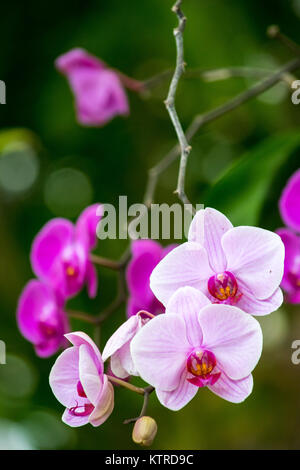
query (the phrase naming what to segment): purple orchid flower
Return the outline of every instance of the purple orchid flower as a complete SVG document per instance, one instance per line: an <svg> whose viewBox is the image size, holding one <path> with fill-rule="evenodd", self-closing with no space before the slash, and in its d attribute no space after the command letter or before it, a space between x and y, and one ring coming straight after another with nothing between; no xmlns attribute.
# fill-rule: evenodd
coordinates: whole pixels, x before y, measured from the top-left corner
<svg viewBox="0 0 300 470"><path fill-rule="evenodd" d="M192 222L189 230L188 241L171 251L156 267L153 271L150 278L150 287L158 299L165 305L176 290L181 287L188 286L194 287L202 291L211 302L238 306L241 310L254 315L266 315L279 308L283 300L282 292L279 286L283 275L284 263L284 246L279 236L270 231L255 227L242 226L234 228L230 222L222 213L210 208L197 212Z"/></svg>
<svg viewBox="0 0 300 470"><path fill-rule="evenodd" d="M185 406L195 395L199 388L207 387L217 395L233 403L239 403L246 399L252 391L253 383L252 372L260 357L262 349L262 334L260 326L256 319L236 307L222 304L211 304L206 296L197 289L190 287L185 287L179 289L170 299L167 305L165 314L157 316L147 323L135 336L131 342L131 352L134 364L143 380L155 387L158 399L163 405L172 410L178 410Z"/></svg>
<svg viewBox="0 0 300 470"><path fill-rule="evenodd" d="M37 355L41 357L47 357L57 352L65 343L64 335L69 329L68 320L62 306L58 302L55 294L50 287L37 280L31 280L24 288L19 300L17 311L17 320L19 328L23 336L28 340L33 343Z"/></svg>
<svg viewBox="0 0 300 470"><path fill-rule="evenodd" d="M300 237L296 235L293 231L287 228L283 228L277 230L278 235L280 236L284 244L285 248L285 252L284 273L283 278L281 284L282 288L286 291L287 295L286 299L288 302L297 304L300 303Z"/></svg>
<svg viewBox="0 0 300 470"><path fill-rule="evenodd" d="M279 207L281 216L286 225L295 231L300 232L300 169L298 169L291 177L288 181L282 193L279 203Z"/></svg>
<svg viewBox="0 0 300 470"><path fill-rule="evenodd" d="M145 316L145 312L142 311L144 315L144 317L138 314L132 316L117 329L107 342L104 348L102 356L104 363L110 356L110 367L112 372L115 376L123 379L133 375L138 375L131 356L130 347L131 341L141 328L149 321L150 317Z"/></svg>
<svg viewBox="0 0 300 470"><path fill-rule="evenodd" d="M156 298L150 288L150 276L155 266L177 245L170 245L164 248L158 243L149 239L137 240L133 241L131 247L132 253L132 257L128 265L126 272L126 277L129 294L129 298L127 306L127 316L129 317L136 314L141 310L146 310L153 314L164 313L164 306Z"/></svg>
<svg viewBox="0 0 300 470"><path fill-rule="evenodd" d="M129 107L127 97L117 73L108 67L100 60L83 49L75 48L57 58L55 64L57 69L66 76L75 97L75 102L78 122L83 125L90 126L101 126L105 124L117 115L127 115L129 112Z"/></svg>
<svg viewBox="0 0 300 470"><path fill-rule="evenodd" d="M62 403L66 408L62 418L63 422L73 427L77 427L89 423L94 426L98 426L104 423L112 412L114 405L114 392L113 387L104 373L104 367L100 352L89 336L82 332L74 332L66 335L66 337L74 346L65 350L57 359L51 370L49 380L52 390L58 401Z"/></svg>
<svg viewBox="0 0 300 470"><path fill-rule="evenodd" d="M82 212L77 221L76 226L66 219L60 218L53 219L46 224L36 236L33 243L31 253L31 262L34 273L42 280L53 287L58 294L64 299L70 298L78 293L86 282L88 291L90 297L95 297L97 290L97 276L95 268L89 258L89 254L96 244L96 227L102 215L99 215L101 206L95 204L88 207Z"/></svg>

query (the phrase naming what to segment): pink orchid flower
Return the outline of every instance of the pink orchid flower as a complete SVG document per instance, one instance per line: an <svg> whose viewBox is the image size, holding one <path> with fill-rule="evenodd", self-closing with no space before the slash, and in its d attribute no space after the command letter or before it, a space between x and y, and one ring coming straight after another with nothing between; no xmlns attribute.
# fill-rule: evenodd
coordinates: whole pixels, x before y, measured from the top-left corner
<svg viewBox="0 0 300 470"><path fill-rule="evenodd" d="M68 340L73 344L73 347L68 348L58 357L51 370L49 379L50 385L55 396L66 408L62 418L63 422L73 427L81 426L89 423L94 426L98 426L104 423L112 412L114 405L114 392L113 387L104 373L104 367L100 352L94 342L84 332L76 332L65 335Z"/></svg>
<svg viewBox="0 0 300 470"><path fill-rule="evenodd" d="M102 356L104 363L110 356L110 367L112 372L115 376L123 379L129 376L138 374L132 360L130 349L130 345L131 341L141 328L149 321L150 317L145 314L148 312L144 312L144 317L139 314L132 316L117 329L107 342L104 348Z"/></svg>
<svg viewBox="0 0 300 470"><path fill-rule="evenodd" d="M116 115L127 115L129 112L129 107L127 97L117 73L108 67L100 60L83 49L75 48L57 58L55 64L57 69L66 76L75 97L75 102L78 122L83 125L92 126L101 126L108 122Z"/></svg>
<svg viewBox="0 0 300 470"><path fill-rule="evenodd" d="M23 336L28 340L33 343L37 355L41 357L47 357L57 352L65 343L64 335L69 329L68 320L62 306L58 302L55 294L50 287L37 280L30 280L23 290L18 303L17 314L17 320L19 328Z"/></svg>
<svg viewBox="0 0 300 470"><path fill-rule="evenodd" d="M127 316L129 317L136 314L142 309L150 312L153 314L164 313L164 306L156 298L150 288L150 276L155 266L177 245L170 245L165 248L155 241L148 239L144 239L133 241L131 245L132 257L128 265L126 272L126 277L129 294L129 298L127 306Z"/></svg>
<svg viewBox="0 0 300 470"><path fill-rule="evenodd" d="M185 406L195 395L199 389L206 386L217 395L233 403L239 403L246 399L252 391L253 381L251 373L260 358L262 347L262 334L260 326L256 319L233 306L221 304L212 305L205 295L195 288L185 287L179 289L171 298L167 305L165 314L155 317L143 327L133 339L131 343L131 352L134 363L142 379L156 388L156 393L159 400L163 405L172 410L178 410Z"/></svg>
<svg viewBox="0 0 300 470"><path fill-rule="evenodd" d="M36 236L32 246L31 255L31 262L34 273L42 280L53 287L60 296L64 299L70 298L78 293L86 282L88 291L90 297L95 297L97 290L97 276L95 268L89 258L89 254L96 244L96 228L101 216L99 214L99 205L95 204L88 207L82 212L77 221L76 226L66 219L58 218L49 221Z"/></svg>
<svg viewBox="0 0 300 470"><path fill-rule="evenodd" d="M300 232L300 169L298 169L291 177L288 182L283 191L279 203L279 207L281 216L286 225L292 229Z"/></svg>
<svg viewBox="0 0 300 470"><path fill-rule="evenodd" d="M281 284L282 288L287 292L287 301L291 303L300 303L300 237L296 235L293 231L287 228L283 228L277 230L278 235L280 236L284 244L285 248L285 252L284 273L283 278Z"/></svg>
<svg viewBox="0 0 300 470"><path fill-rule="evenodd" d="M210 208L197 212L190 226L187 242L174 249L159 263L153 271L150 278L150 287L158 299L165 305L176 290L181 287L186 286L194 287L202 291L212 303L228 304L237 306L244 311L254 315L266 315L277 309L282 304L283 298L282 292L279 286L283 275L284 263L284 246L279 236L270 231L255 227L242 226L233 228L232 224L222 213Z"/></svg>

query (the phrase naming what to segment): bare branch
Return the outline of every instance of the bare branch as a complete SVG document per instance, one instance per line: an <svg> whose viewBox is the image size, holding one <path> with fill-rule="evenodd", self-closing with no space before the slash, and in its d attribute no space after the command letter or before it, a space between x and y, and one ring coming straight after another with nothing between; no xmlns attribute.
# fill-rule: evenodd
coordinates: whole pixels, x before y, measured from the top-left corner
<svg viewBox="0 0 300 470"><path fill-rule="evenodd" d="M299 55L300 53L300 48L298 44L296 43L291 39L280 31L280 29L278 25L270 25L267 30L267 34L270 38L277 39L291 51L295 54Z"/></svg>
<svg viewBox="0 0 300 470"><path fill-rule="evenodd" d="M146 389L139 387L137 387L123 380L113 376L107 375L109 381L116 384L128 389L136 393L143 395L147 392L145 392Z"/></svg>
<svg viewBox="0 0 300 470"><path fill-rule="evenodd" d="M184 79L199 79L205 82L212 82L226 80L232 78L254 78L261 79L273 73L272 69L267 69L255 67L233 66L231 67L226 67L215 69L210 69L196 68L187 70L182 77ZM144 81L143 80L144 92L150 91L173 75L173 70L168 69Z"/></svg>
<svg viewBox="0 0 300 470"><path fill-rule="evenodd" d="M121 266L120 267L120 263L113 260L108 259L103 257L101 257L92 253L90 255L90 260L94 263L100 266L109 268L110 269L115 270L119 270Z"/></svg>
<svg viewBox="0 0 300 470"><path fill-rule="evenodd" d="M70 318L73 318L81 320L87 323L89 323L95 325L97 324L97 317L81 311L73 310L68 309L66 312Z"/></svg>
<svg viewBox="0 0 300 470"><path fill-rule="evenodd" d="M140 418L146 415L148 405L149 401L149 397L151 393L155 390L155 388L151 386L149 386L144 388L144 396L143 405L140 413L138 417L126 419L123 423L124 424L128 424L134 422L135 422Z"/></svg>
<svg viewBox="0 0 300 470"><path fill-rule="evenodd" d="M196 115L185 133L188 140L191 140L194 136L204 125L221 117L230 111L232 111L252 99L258 96L282 80L286 78L288 74L300 68L300 59L297 58L290 61L281 68L263 80L254 85L246 91L242 92L224 104L206 113L202 114ZM149 207L153 201L157 183L160 175L162 173L180 156L180 147L177 143L158 163L148 171L148 180L144 203Z"/></svg>
<svg viewBox="0 0 300 470"><path fill-rule="evenodd" d="M184 72L185 63L184 62L183 33L185 28L186 18L181 9L182 0L177 0L172 10L178 17L178 27L174 29L174 33L176 44L177 54L175 70L171 81L167 98L165 104L176 132L180 147L181 152L181 156L176 193L180 199L185 204L190 204L185 192L185 177L187 161L191 148L187 140L177 113L175 105L175 98L178 85L181 76Z"/></svg>

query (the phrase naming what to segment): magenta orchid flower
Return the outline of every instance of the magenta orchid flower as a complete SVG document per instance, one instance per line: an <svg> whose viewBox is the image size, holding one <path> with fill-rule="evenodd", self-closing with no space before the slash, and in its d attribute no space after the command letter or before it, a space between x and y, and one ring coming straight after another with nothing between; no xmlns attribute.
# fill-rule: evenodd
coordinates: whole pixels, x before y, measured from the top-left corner
<svg viewBox="0 0 300 470"><path fill-rule="evenodd" d="M287 301L291 303L300 303L300 237L296 235L293 231L287 228L284 228L277 230L278 235L280 236L284 244L285 248L285 252L284 273L283 278L281 284L282 288L286 291L287 295Z"/></svg>
<svg viewBox="0 0 300 470"><path fill-rule="evenodd" d="M262 349L262 334L260 326L256 319L236 307L223 304L212 305L205 295L195 288L185 287L179 289L170 299L167 305L165 314L157 316L147 323L131 341L131 352L134 363L142 379L156 388L156 393L159 400L163 405L172 410L178 410L185 406L195 395L199 389L206 386L217 395L233 403L239 403L246 399L252 391L253 385L252 371L256 365L260 357Z"/></svg>
<svg viewBox="0 0 300 470"><path fill-rule="evenodd" d="M114 406L114 392L113 387L104 373L104 367L100 352L94 342L83 332L68 333L66 337L74 346L65 350L57 359L52 368L49 379L50 385L55 396L66 408L62 418L63 422L73 427L81 426L89 423L94 426L98 426L104 423L110 415Z"/></svg>
<svg viewBox="0 0 300 470"><path fill-rule="evenodd" d="M150 317L144 314L143 318L140 314L132 316L117 329L107 342L104 348L102 356L104 363L110 356L110 366L111 370L115 376L124 379L131 375L138 375L138 374L132 360L130 349L130 345L131 341L141 328L149 321Z"/></svg>
<svg viewBox="0 0 300 470"><path fill-rule="evenodd" d="M186 286L194 287L202 291L212 303L228 304L237 306L245 312L255 315L266 315L277 309L282 304L283 298L282 292L279 286L283 275L284 263L284 246L279 236L270 231L255 227L242 226L233 228L232 224L222 213L210 208L197 212L190 226L187 242L174 249L159 263L153 271L150 278L150 285L153 292L160 301L165 305L176 290L181 287Z"/></svg>
<svg viewBox="0 0 300 470"><path fill-rule="evenodd" d="M133 241L131 245L132 257L128 265L126 272L126 277L129 294L129 298L127 306L127 316L129 317L136 314L141 310L145 310L150 312L153 314L164 313L164 306L156 298L150 288L150 276L155 266L177 245L170 245L166 247L163 247L155 241L147 239Z"/></svg>
<svg viewBox="0 0 300 470"><path fill-rule="evenodd" d="M95 204L88 207L82 212L77 221L76 226L66 219L60 218L53 219L46 224L36 236L32 246L31 255L31 260L33 271L41 280L50 285L60 294L63 299L69 298L77 294L86 282L90 297L95 297L97 290L97 276L95 268L89 258L90 251L96 246L96 228L101 216L99 214L99 205Z"/></svg>
<svg viewBox="0 0 300 470"><path fill-rule="evenodd" d="M23 336L28 340L33 343L37 355L41 357L47 357L57 352L65 343L64 335L69 329L68 320L62 306L58 302L55 294L50 287L37 280L31 280L25 287L19 299L17 311L17 320L19 328Z"/></svg>
<svg viewBox="0 0 300 470"><path fill-rule="evenodd" d="M84 49L76 48L58 57L55 63L57 69L66 76L75 97L75 100L78 122L83 125L92 126L101 126L108 122L116 115L127 115L129 112L129 107L127 97L117 73L108 67L96 57L88 53Z"/></svg>
<svg viewBox="0 0 300 470"><path fill-rule="evenodd" d="M300 232L300 168L291 176L282 193L279 203L279 207L281 216L286 225L291 228L299 232Z"/></svg>

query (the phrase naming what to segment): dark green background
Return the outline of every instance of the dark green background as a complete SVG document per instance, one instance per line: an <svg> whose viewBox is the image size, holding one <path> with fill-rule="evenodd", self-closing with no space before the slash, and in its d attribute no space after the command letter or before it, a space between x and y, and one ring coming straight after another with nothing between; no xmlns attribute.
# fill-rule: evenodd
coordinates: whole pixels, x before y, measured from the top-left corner
<svg viewBox="0 0 300 470"><path fill-rule="evenodd" d="M1 4L0 53L0 78L6 82L8 103L0 108L0 150L5 158L8 146L19 145L15 152L28 152L28 140L38 159L39 173L33 185L26 191L16 193L0 187L0 297L1 303L0 338L7 344L8 364L0 366L0 447L68 448L89 449L135 449L131 439L131 428L122 424L123 420L139 413L141 399L125 390L115 389L115 412L104 425L95 429L90 426L72 430L60 423L62 408L49 390L48 377L54 358L42 360L35 356L32 346L21 337L16 325L15 315L17 299L26 281L32 277L29 255L32 239L43 224L54 216L78 215L83 201L117 203L119 195L127 195L129 204L142 201L148 168L157 162L177 140L163 104L168 83L163 84L146 99L129 92L131 112L129 118L117 118L103 128L97 129L82 128L76 123L72 96L65 79L55 71L53 63L56 57L73 47L82 47L134 78L145 79L175 64L175 48L172 33L175 22L170 0L92 1L53 1L6 2ZM193 203L208 203L221 210L236 223L255 224L274 230L281 225L277 202L286 180L299 165L299 108L291 103L289 89L281 84L259 100L255 100L203 128L194 140L187 172L187 191ZM260 362L254 373L255 384L253 393L244 404L234 405L216 397L207 390L200 390L196 398L180 412L172 412L160 406L155 396L151 397L149 412L158 422L158 434L153 447L163 449L248 448L299 448L300 396L300 367L291 363L291 342L300 337L300 312L298 307L284 306L280 311L262 320L265 337L265 348ZM266 37L266 26L277 22L285 33L300 43L300 1L184 0L184 10L188 18L184 40L187 67L216 68L231 66L253 66L275 69L292 58L291 52L277 42ZM181 80L178 92L178 111L185 128L195 114L210 110L251 85L253 81L235 78L221 82L206 83L198 79ZM88 189L85 195L75 183L67 204L46 205L45 193L51 175L63 167L78 170L88 178ZM95 314L113 298L115 291L115 276L103 269L99 271L99 296L91 302L84 292L69 304ZM160 180L156 202L177 202L173 192L176 185L177 163ZM111 240L98 243L97 253L117 259L126 245L125 241ZM112 332L125 318L124 306L103 326L102 347ZM24 128L33 132L33 137L26 132L6 133L11 128ZM72 327L92 333L84 324L74 322ZM21 148L19 141L27 143L27 147Z"/></svg>

